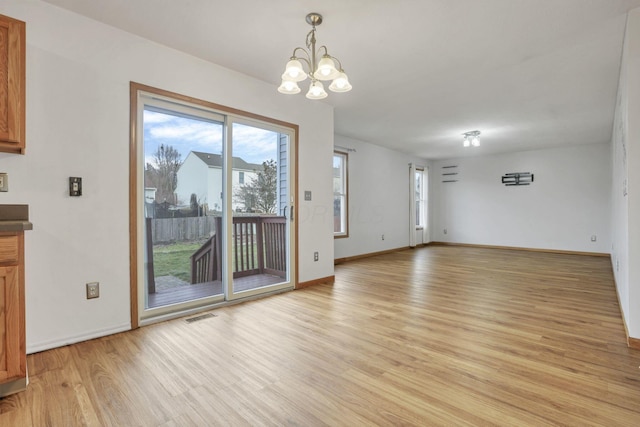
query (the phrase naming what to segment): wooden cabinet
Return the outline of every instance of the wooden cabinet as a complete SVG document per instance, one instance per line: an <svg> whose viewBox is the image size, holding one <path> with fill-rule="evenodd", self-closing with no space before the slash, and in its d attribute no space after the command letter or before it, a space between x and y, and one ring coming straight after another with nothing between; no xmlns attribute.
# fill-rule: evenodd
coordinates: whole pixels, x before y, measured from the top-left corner
<svg viewBox="0 0 640 427"><path fill-rule="evenodd" d="M0 151L23 154L25 150L25 107L26 81L25 64L26 60L25 23L20 21L0 14Z"/></svg>
<svg viewBox="0 0 640 427"><path fill-rule="evenodd" d="M25 320L24 285L24 232L0 232L0 397L26 389L26 374Z"/></svg>

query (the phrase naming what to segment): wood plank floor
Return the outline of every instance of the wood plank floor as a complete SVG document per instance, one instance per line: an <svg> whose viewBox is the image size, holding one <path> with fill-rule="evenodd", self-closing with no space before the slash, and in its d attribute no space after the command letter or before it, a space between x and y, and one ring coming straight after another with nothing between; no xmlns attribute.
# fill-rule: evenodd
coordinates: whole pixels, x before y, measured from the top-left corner
<svg viewBox="0 0 640 427"><path fill-rule="evenodd" d="M26 392L0 400L0 426L283 426L437 425L456 426L500 425L509 426L640 426L640 352L627 348L608 258L460 247L426 247L337 265L335 285L321 285L211 311L216 316L187 324L184 318L153 325L136 330L28 356L31 384Z"/></svg>

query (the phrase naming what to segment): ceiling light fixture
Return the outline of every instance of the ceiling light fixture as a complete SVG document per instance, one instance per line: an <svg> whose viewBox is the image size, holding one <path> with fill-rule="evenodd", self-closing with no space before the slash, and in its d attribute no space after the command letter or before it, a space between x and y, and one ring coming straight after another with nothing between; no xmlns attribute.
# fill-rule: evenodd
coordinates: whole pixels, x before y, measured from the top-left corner
<svg viewBox="0 0 640 427"><path fill-rule="evenodd" d="M312 26L312 30L306 36L306 49L301 47L295 48L282 76L282 82L277 91L284 94L296 94L301 91L297 83L309 77L311 81L306 97L310 99L322 99L328 96L321 81L334 80L328 88L334 92L349 92L352 87L338 59L328 54L326 46L322 46L316 51L316 26L321 25L323 18L319 13L309 13L306 17L306 22ZM320 56L322 49L324 53L318 62L316 56ZM300 51L304 57L295 56ZM303 69L303 64L307 65L307 70Z"/></svg>
<svg viewBox="0 0 640 427"><path fill-rule="evenodd" d="M464 133L463 136L464 137L463 142L463 146L466 147L472 146L476 147L480 146L480 136L481 132L477 130L476 131L472 131Z"/></svg>

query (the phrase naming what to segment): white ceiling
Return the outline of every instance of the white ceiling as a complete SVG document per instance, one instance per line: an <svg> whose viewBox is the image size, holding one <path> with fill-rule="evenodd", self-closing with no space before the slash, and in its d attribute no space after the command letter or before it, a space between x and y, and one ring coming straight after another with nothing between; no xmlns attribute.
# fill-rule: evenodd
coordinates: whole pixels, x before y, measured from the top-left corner
<svg viewBox="0 0 640 427"><path fill-rule="evenodd" d="M284 65L295 47L304 45L309 26L304 19L308 12L322 13L325 21L317 28L318 45L326 45L330 53L340 59L354 88L350 93L332 93L323 101L335 106L335 133L427 158L442 158L525 150L566 145L600 143L610 141L624 30L626 11L640 6L640 0L228 0L45 0L51 3L267 82L277 88ZM462 149L461 133L475 129L482 131L482 147Z"/></svg>

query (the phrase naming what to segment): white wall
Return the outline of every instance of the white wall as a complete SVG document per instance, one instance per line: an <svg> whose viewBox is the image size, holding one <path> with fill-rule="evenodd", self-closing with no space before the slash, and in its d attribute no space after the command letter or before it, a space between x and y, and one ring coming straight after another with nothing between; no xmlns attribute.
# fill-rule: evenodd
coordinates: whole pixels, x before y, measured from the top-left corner
<svg viewBox="0 0 640 427"><path fill-rule="evenodd" d="M609 143L593 145L454 159L434 162L431 172L431 188L432 228L431 239L435 241L545 249L608 253L610 246L609 197L611 174ZM530 172L534 174L534 183L528 186L514 186L508 187L501 183L502 175L513 172ZM442 183L443 166L458 165L458 183ZM597 235L597 242L589 241L592 235Z"/></svg>
<svg viewBox="0 0 640 427"><path fill-rule="evenodd" d="M365 142L335 134L335 145L357 150L348 154L349 237L335 239L335 258L341 258L405 247L409 246L409 162L414 162L419 165L426 166L427 161ZM381 238L384 233L385 241Z"/></svg>
<svg viewBox="0 0 640 427"><path fill-rule="evenodd" d="M640 263L630 261L640 259L640 171L640 78L640 9L635 9L629 13L628 17L618 91L618 97L612 139L613 162L612 183L612 244L611 249L613 268L620 302L630 338L640 339Z"/></svg>
<svg viewBox="0 0 640 427"><path fill-rule="evenodd" d="M129 209L128 204L129 82L133 81L300 125L299 166L299 190L313 190L313 211L330 211L332 203L333 110L323 102L310 102L303 97L286 97L277 93L275 86L234 72L35 0L2 0L0 13L27 21L27 154L23 156L0 154L0 169L10 175L10 192L1 194L0 204L29 203L34 230L26 233L26 279L27 351L32 352L126 329L129 325ZM310 214L307 206L301 206L305 215L299 223L300 282L333 275L333 242L331 216ZM68 176L83 176L83 196L75 199L68 196ZM101 298L89 301L85 299L84 285L90 281L101 282ZM314 249L326 255L317 262L312 261Z"/></svg>

